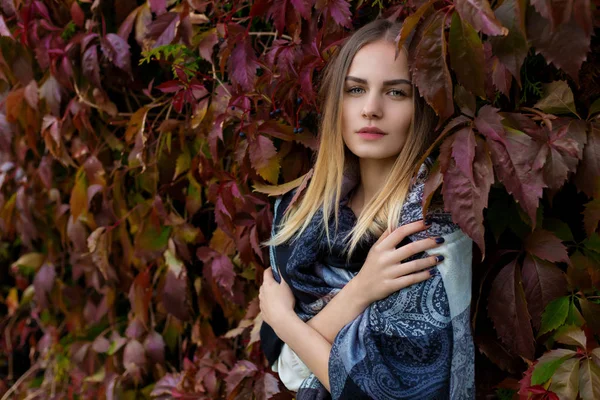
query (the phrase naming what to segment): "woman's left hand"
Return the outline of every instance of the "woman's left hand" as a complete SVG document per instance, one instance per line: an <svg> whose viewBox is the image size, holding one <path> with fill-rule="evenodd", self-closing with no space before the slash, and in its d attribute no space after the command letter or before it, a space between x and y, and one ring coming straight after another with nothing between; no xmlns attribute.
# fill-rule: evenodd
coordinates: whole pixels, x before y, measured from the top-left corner
<svg viewBox="0 0 600 400"><path fill-rule="evenodd" d="M272 269L269 268L264 271L264 279L259 291L259 302L263 320L267 323L277 332L279 322L284 323L287 317L291 316L295 316L294 308L295 302L294 296L289 286L282 278L280 284L275 280L272 273Z"/></svg>

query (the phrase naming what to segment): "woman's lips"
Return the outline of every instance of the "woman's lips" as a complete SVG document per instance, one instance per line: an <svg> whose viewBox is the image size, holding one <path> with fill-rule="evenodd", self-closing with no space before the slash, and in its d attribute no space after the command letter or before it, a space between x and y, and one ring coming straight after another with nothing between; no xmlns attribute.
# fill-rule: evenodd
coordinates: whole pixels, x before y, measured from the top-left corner
<svg viewBox="0 0 600 400"><path fill-rule="evenodd" d="M374 140L382 138L386 135L384 134L375 133L367 132L358 132L358 135L362 138L368 140Z"/></svg>

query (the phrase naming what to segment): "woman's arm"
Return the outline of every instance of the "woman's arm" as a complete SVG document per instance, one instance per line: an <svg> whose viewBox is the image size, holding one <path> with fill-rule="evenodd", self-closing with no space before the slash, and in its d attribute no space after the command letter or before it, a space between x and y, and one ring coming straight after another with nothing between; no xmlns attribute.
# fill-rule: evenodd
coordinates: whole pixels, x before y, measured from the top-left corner
<svg viewBox="0 0 600 400"><path fill-rule="evenodd" d="M295 300L290 288L284 280L278 283L273 277L271 268L265 270L263 282L260 289L259 298L263 320L271 326L279 337L295 352L325 387L329 390L328 364L331 344L316 331L301 320L293 311Z"/></svg>
<svg viewBox="0 0 600 400"><path fill-rule="evenodd" d="M329 342L314 329L299 318L294 312L286 314L277 325L276 333L300 358L329 392L330 390L328 370L329 357L332 346Z"/></svg>
<svg viewBox="0 0 600 400"><path fill-rule="evenodd" d="M359 315L371 304L403 288L430 278L432 273L423 270L437 265L444 258L433 256L402 263L401 261L423 251L430 250L439 246L442 242L435 238L420 240L401 247L397 249L398 244L408 236L427 228L423 221L419 221L399 227L391 233L387 232L374 244L360 273L355 277L314 317L308 321L308 325L314 329L330 343L333 343L340 330Z"/></svg>

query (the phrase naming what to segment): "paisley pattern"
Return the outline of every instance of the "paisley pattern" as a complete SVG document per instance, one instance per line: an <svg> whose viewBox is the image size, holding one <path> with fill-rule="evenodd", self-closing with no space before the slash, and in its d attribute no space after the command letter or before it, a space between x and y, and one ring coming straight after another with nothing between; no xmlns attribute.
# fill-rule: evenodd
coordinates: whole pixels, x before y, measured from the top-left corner
<svg viewBox="0 0 600 400"><path fill-rule="evenodd" d="M304 380L297 394L298 399L470 399L474 398L474 349L469 322L470 285L471 271L470 248L463 245L462 249L469 249L461 259L463 265L453 265L443 270L435 277L401 290L373 304L339 332L333 344L329 361L330 394L313 374ZM279 263L272 247L271 260L275 272L280 268L285 268L284 274L297 299L296 312L305 321L318 313L359 270L373 241L365 240L347 264L344 249L343 237L356 224L356 218L347 204L347 191L340 205L338 229L330 246L323 234L321 215L317 213L311 225L295 242L285 263ZM410 236L413 241L430 236L444 236L457 243L471 245L439 204L430 208L433 224L429 230ZM429 159L421 168L403 206L401 225L422 219L421 206L424 184L431 164ZM331 220L330 230L335 233L335 226ZM282 210L276 208L276 214Z"/></svg>

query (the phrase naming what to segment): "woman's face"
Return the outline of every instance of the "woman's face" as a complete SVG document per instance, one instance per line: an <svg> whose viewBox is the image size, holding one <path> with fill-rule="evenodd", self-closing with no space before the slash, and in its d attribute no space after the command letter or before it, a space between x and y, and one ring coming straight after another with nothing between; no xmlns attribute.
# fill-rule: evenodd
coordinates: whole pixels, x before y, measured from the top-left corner
<svg viewBox="0 0 600 400"><path fill-rule="evenodd" d="M361 159L383 159L396 158L406 141L413 116L414 109L408 63L405 52L400 52L395 60L395 44L382 40L366 45L356 53L345 78L342 117L343 140L351 152Z"/></svg>

